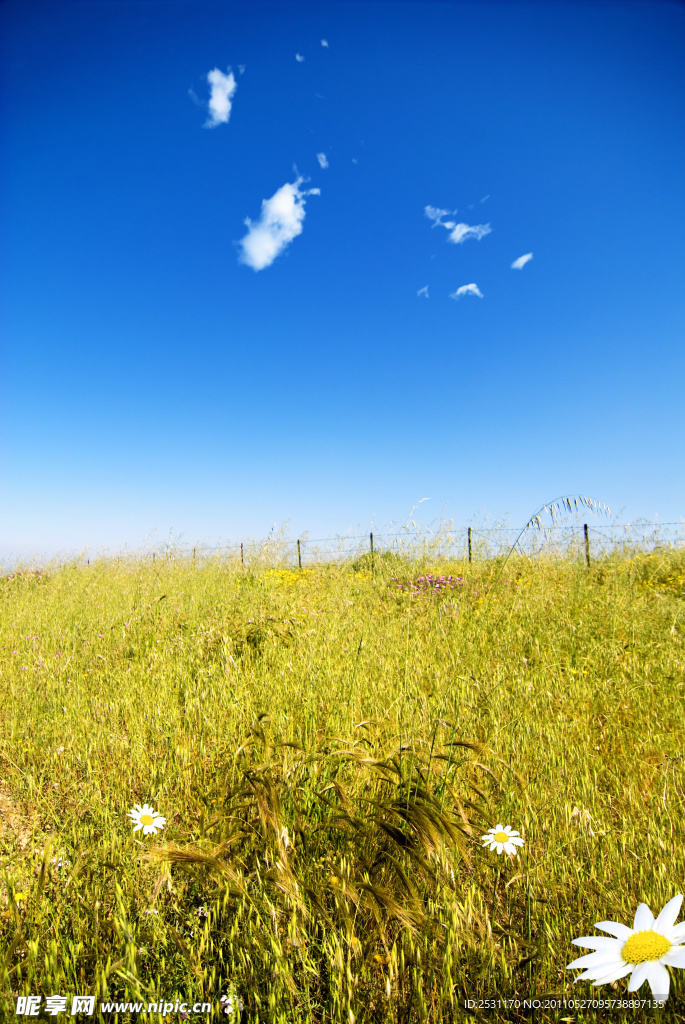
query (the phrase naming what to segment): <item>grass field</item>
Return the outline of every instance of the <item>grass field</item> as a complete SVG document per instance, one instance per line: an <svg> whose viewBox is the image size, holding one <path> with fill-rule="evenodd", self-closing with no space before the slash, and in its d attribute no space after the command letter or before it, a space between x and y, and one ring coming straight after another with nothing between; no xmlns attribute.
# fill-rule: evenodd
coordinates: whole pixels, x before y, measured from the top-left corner
<svg viewBox="0 0 685 1024"><path fill-rule="evenodd" d="M24 571L0 582L0 786L2 881L0 892L0 999L13 1020L18 995L68 996L66 1020L74 994L94 994L99 1001L211 1003L212 1013L189 1020L224 1019L289 1024L495 1020L685 1020L685 974L670 966L670 993L664 1010L523 1009L523 999L652 999L650 984L628 993L629 977L595 987L566 965L592 951L571 941L598 933L596 922L632 923L640 902L657 914L685 887L684 766L685 744L685 549L671 548L649 553L625 548L587 566L581 557L448 562L435 557L382 554L347 563L296 570L217 560L115 560L68 564L41 574ZM483 846L483 834L504 824L525 840L514 857ZM144 836L128 812L147 803L166 819L162 830ZM128 1022L133 1013L97 1010L92 1019ZM479 1007L481 1000L519 999L519 1008Z"/></svg>

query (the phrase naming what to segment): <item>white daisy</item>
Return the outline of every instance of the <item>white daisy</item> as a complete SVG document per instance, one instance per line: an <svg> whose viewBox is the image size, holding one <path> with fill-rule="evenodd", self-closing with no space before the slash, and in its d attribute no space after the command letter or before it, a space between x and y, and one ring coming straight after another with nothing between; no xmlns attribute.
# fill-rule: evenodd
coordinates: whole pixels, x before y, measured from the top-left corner
<svg viewBox="0 0 685 1024"><path fill-rule="evenodd" d="M623 924L607 921L599 922L595 926L617 937L612 939L601 936L580 937L571 941L575 944L597 950L597 952L584 955L568 965L567 969L578 967L588 968L574 980L592 979L594 986L609 983L621 978L632 971L628 992L636 992L647 979L655 1000L664 1001L668 998L670 981L666 966L685 968L685 922L673 927L680 910L684 895L678 894L669 901L655 920L647 904L641 903L637 909L632 930Z"/></svg>
<svg viewBox="0 0 685 1024"><path fill-rule="evenodd" d="M491 851L497 850L498 856L504 852L511 855L516 855L516 846L520 846L524 845L524 840L520 836L519 832L512 830L509 824L505 827L499 824L495 828L491 828L487 834L482 837L482 841L485 847L489 846Z"/></svg>
<svg viewBox="0 0 685 1024"><path fill-rule="evenodd" d="M236 1008L241 1012L243 1008L243 1001L238 997L234 997L231 993L227 996L222 996L219 1003L223 1004L223 1013L226 1015L232 1015Z"/></svg>
<svg viewBox="0 0 685 1024"><path fill-rule="evenodd" d="M134 809L128 813L136 823L135 832L142 828L144 835L153 834L162 829L166 823L166 819L154 811L154 809L146 804L142 806L138 804Z"/></svg>

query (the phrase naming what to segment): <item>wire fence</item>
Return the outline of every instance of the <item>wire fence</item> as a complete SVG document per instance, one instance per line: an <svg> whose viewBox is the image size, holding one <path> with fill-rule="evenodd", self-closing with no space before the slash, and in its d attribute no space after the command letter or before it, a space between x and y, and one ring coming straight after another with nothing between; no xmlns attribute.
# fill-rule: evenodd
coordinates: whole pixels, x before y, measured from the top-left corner
<svg viewBox="0 0 685 1024"><path fill-rule="evenodd" d="M279 538L258 543L242 543L229 551L233 558L239 557L243 565L255 564L297 568L319 563L370 562L388 552L411 560L450 559L457 561L483 561L503 556L515 545L514 550L530 558L542 555L565 557L602 558L618 550L651 551L663 547L679 547L685 544L685 521L678 523L651 523L598 525L582 524L530 529L522 535L521 529L507 527L446 529L435 533L404 530L398 533L372 533L357 537L309 539L305 537L294 541ZM190 557L198 559L198 550L194 547ZM219 555L222 549L210 549L213 556Z"/></svg>
<svg viewBox="0 0 685 1024"><path fill-rule="evenodd" d="M628 524L595 524L581 523L522 529L501 526L453 528L452 523L444 524L438 531L404 528L396 533L379 533L311 539L304 535L295 540L271 535L264 541L249 541L214 547L197 546L190 548L167 542L154 550L146 549L142 554L125 552L114 556L121 563L142 561L187 560L198 566L214 561L239 563L246 568L262 569L270 567L300 569L323 564L356 564L372 566L390 553L411 561L450 560L465 562L485 561L503 556L511 550L529 558L541 557L582 558L588 563L622 551L625 555L685 546L685 522L662 523L639 520ZM90 564L91 556L82 555L69 560L69 564Z"/></svg>

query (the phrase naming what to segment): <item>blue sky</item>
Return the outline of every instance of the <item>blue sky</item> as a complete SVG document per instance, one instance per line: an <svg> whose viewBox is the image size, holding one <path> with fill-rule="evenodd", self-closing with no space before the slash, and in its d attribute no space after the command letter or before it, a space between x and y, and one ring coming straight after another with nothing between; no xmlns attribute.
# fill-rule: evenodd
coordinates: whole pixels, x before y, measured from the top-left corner
<svg viewBox="0 0 685 1024"><path fill-rule="evenodd" d="M403 523L420 500L420 522L466 524L482 514L522 525L539 505L564 493L584 493L605 502L623 523L642 517L672 522L685 515L684 427L685 333L685 7L672 3L465 3L433 2L202 3L7 0L0 8L1 37L3 335L1 390L2 559L62 552L138 549L151 537L209 545L265 537L274 524L317 539Z"/></svg>

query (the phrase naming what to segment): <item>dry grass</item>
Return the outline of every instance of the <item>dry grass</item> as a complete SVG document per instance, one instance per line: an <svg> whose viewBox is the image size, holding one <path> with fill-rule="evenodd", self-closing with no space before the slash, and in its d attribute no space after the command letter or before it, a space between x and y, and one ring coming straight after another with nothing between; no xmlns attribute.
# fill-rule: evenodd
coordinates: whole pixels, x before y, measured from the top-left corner
<svg viewBox="0 0 685 1024"><path fill-rule="evenodd" d="M9 1007L18 994L95 992L102 999L218 1002L232 984L249 1022L392 1022L466 1020L465 1000L626 996L627 979L596 989L564 967L583 952L570 939L593 933L596 920L631 921L642 900L656 912L685 885L683 830L684 551L671 548L654 554L618 553L586 568L582 560L512 557L469 565L393 556L344 565L323 565L300 572L209 560L68 564L39 579L19 576L1 586L0 691L2 997ZM481 834L500 822L520 830L526 845L509 860L482 848ZM134 835L127 811L146 800L168 819L158 836ZM671 969L671 996L661 1020L683 1020L684 979ZM536 1011L536 1020L597 1020L604 1011ZM488 1021L531 1019L520 1009L483 1011ZM454 578L437 591L427 575Z"/></svg>

